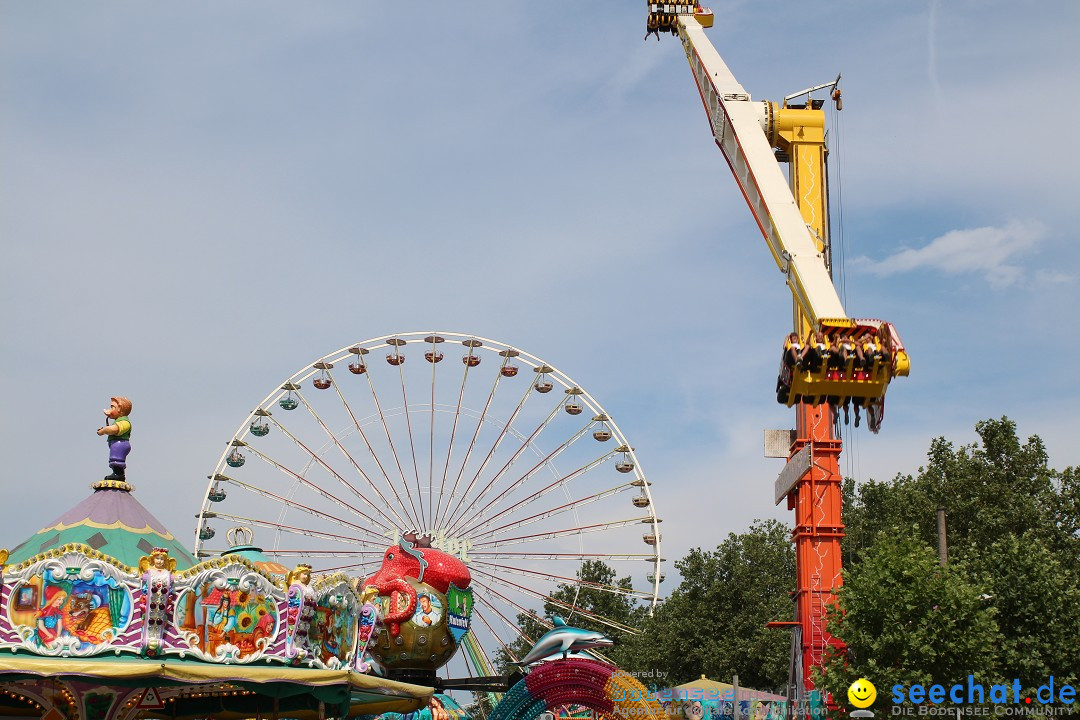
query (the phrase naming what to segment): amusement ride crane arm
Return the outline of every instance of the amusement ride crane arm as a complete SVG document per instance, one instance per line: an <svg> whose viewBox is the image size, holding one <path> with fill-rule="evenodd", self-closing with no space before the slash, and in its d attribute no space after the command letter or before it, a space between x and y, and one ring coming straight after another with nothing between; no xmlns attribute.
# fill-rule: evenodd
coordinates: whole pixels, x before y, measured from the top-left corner
<svg viewBox="0 0 1080 720"><path fill-rule="evenodd" d="M816 133L819 145L824 148L824 114L820 110L779 108L771 102L754 102L729 69L703 31L712 24L713 14L695 2L673 3L649 3L649 32L671 32L681 38L717 145L725 157L778 267L784 273L796 306L796 331L785 342L776 399L790 406L802 400L813 405L826 401L845 406L850 402L867 410L871 429L877 431L882 417L885 391L891 378L909 374L909 361L895 328L888 322L849 319L833 284L827 256L827 228L822 218L814 218L820 231L808 221L777 161L774 147L782 147L787 140L812 140L796 136Z"/></svg>
<svg viewBox="0 0 1080 720"><path fill-rule="evenodd" d="M775 117L771 102L752 102L750 96L734 77L704 33L704 28L692 17L679 17L687 54L717 143L728 163L778 267L786 274L789 287L803 313L816 326L820 320L847 318L825 263L824 248L815 239L796 204L787 180L775 158L773 147L765 133Z"/></svg>

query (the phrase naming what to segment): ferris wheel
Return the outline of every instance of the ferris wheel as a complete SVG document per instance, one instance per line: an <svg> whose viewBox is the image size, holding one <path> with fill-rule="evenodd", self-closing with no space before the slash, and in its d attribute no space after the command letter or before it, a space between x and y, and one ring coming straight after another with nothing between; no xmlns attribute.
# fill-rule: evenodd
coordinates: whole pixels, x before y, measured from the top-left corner
<svg viewBox="0 0 1080 720"><path fill-rule="evenodd" d="M211 473L196 532L196 555L207 558L229 551L224 532L233 527L254 528L262 551L285 567L305 560L317 573L342 572L362 578L378 568L386 548L411 531L432 537L434 546L462 558L472 575L476 622L466 647L468 672L490 676L496 650L507 649L523 635L515 618L524 613L545 624L543 605L558 588L582 588L577 574L586 561L603 561L634 586L588 582L588 587L656 605L661 579L660 530L649 484L629 442L599 403L568 376L536 356L495 340L454 332L413 332L372 338L321 356L276 386L241 423ZM579 606L563 592L554 603L568 620L579 616L620 630L632 630Z"/></svg>

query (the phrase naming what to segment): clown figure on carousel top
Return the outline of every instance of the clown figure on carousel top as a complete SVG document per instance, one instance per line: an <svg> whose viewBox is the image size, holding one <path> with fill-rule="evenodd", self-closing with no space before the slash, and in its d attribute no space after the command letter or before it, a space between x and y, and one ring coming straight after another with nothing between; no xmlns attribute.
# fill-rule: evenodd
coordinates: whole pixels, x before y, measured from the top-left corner
<svg viewBox="0 0 1080 720"><path fill-rule="evenodd" d="M98 428L96 432L100 436L104 435L108 436L110 474L103 479L107 480L125 482L126 459L131 449L130 443L131 423L128 417L132 410L132 403L128 398L121 396L111 397L110 406L103 411L106 417L114 422Z"/></svg>

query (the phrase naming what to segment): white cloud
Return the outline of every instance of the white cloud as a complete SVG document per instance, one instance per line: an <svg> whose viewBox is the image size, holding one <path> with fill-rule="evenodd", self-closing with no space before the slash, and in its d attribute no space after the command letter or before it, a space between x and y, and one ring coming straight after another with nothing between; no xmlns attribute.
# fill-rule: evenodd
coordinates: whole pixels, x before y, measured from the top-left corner
<svg viewBox="0 0 1080 720"><path fill-rule="evenodd" d="M1037 222L1013 222L1001 227L986 227L952 230L936 238L922 248L907 248L880 261L859 258L856 262L863 269L880 276L885 276L925 269L935 269L950 275L970 273L982 274L992 287L1001 288L1016 284L1024 277L1024 268L1017 262L1019 257L1035 248L1046 234L1045 228Z"/></svg>
<svg viewBox="0 0 1080 720"><path fill-rule="evenodd" d="M668 53L659 51L650 45L644 44L635 50L628 60L618 66L618 70L612 75L608 83L608 89L614 96L620 100L651 77L659 66L672 60Z"/></svg>
<svg viewBox="0 0 1080 720"><path fill-rule="evenodd" d="M1043 269L1036 272L1035 277L1036 281L1040 284L1057 284L1071 282L1074 278L1070 275L1057 270Z"/></svg>

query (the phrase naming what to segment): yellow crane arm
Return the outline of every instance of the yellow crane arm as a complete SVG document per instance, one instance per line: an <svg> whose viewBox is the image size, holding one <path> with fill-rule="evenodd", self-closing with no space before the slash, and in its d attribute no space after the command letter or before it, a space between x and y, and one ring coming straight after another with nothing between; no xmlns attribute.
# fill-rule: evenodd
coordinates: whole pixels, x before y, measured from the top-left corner
<svg viewBox="0 0 1080 720"><path fill-rule="evenodd" d="M677 19L679 32L717 143L728 163L778 267L786 274L789 287L800 308L813 325L817 326L822 319L843 319L847 317L828 270L823 252L797 206L787 180L775 158L774 151L767 132L774 118L771 103L754 101L737 80L704 34L704 29L693 15L679 15Z"/></svg>
<svg viewBox="0 0 1080 720"><path fill-rule="evenodd" d="M824 143L824 114L817 110L778 109L772 102L755 102L731 72L703 31L713 23L712 13L695 2L669 3L649 2L648 32L670 32L681 39L717 144L726 159L776 263L785 276L797 310L796 330L785 341L777 387L777 400L786 404L827 402L835 406L855 406L857 424L860 409L866 409L871 429L876 432L882 419L885 393L892 378L909 374L909 359L894 327L885 321L849 319L833 284L826 254L827 242L807 220L814 219L822 235L828 233L822 217L812 214L805 217L776 158L774 147L790 141ZM821 178L816 192L822 192L825 178ZM800 134L818 137L792 137Z"/></svg>

